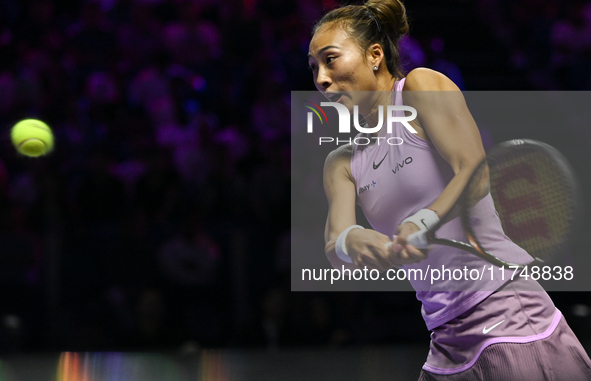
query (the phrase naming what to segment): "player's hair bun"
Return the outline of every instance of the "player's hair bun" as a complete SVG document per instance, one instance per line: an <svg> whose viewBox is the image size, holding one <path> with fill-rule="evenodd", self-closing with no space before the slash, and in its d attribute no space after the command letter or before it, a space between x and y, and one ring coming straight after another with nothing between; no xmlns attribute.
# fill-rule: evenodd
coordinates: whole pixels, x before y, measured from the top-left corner
<svg viewBox="0 0 591 381"><path fill-rule="evenodd" d="M405 7L401 1L397 0L369 0L364 5L371 11L386 33L388 33L393 40L398 40L409 32L409 26Z"/></svg>

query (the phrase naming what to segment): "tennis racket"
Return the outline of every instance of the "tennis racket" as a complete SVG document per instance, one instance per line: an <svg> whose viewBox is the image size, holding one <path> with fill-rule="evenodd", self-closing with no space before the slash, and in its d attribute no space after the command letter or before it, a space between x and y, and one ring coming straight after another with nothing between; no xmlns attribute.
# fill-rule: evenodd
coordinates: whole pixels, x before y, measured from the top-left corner
<svg viewBox="0 0 591 381"><path fill-rule="evenodd" d="M499 144L488 152L486 157L474 172L454 208L459 209L459 216L469 243L448 239L438 238L435 233L445 222L445 218L427 234L427 243L435 245L444 245L464 250L476 255L498 266L516 266L521 268L536 262L549 262L565 249L573 232L581 205L581 194L575 175L567 161L559 151L547 144L534 140L516 139ZM479 235L476 219L471 218L471 209L483 196L487 195L489 189L505 234L515 243L527 251L534 260L527 263L515 263L510 260L500 258L490 253ZM487 177L491 180L487 189Z"/></svg>

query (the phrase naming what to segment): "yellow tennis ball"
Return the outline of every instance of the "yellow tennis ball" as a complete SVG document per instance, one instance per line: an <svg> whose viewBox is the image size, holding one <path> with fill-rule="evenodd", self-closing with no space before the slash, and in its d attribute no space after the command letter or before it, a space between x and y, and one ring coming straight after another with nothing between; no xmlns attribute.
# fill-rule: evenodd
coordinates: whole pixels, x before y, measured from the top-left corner
<svg viewBox="0 0 591 381"><path fill-rule="evenodd" d="M11 133L12 142L18 152L31 157L37 157L46 154L52 150L54 141L53 134L49 126L40 120L32 119L27 119L19 122L12 128Z"/></svg>

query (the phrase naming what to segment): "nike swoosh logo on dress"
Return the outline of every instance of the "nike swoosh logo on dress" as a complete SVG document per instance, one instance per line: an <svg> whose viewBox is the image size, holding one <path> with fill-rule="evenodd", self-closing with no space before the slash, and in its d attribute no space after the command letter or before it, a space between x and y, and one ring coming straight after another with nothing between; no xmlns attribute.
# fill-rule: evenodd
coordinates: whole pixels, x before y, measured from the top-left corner
<svg viewBox="0 0 591 381"><path fill-rule="evenodd" d="M388 154L389 151L388 151L382 160L376 165L374 160L373 165L373 169L376 170L377 170L382 163L385 159Z"/></svg>
<svg viewBox="0 0 591 381"><path fill-rule="evenodd" d="M499 325L505 321L506 320L503 320L499 322L491 327L487 329L486 326L484 327L482 332L484 333L482 334L486 334L488 333L493 329L497 327Z"/></svg>

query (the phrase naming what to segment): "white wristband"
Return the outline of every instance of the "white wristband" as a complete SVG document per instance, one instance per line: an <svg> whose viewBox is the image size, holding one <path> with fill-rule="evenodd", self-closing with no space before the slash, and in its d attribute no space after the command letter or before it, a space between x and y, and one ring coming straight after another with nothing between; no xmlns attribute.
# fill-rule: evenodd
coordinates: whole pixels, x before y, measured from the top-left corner
<svg viewBox="0 0 591 381"><path fill-rule="evenodd" d="M411 234L407 238L407 243L419 249L426 249L429 247L426 236L427 232L436 226L440 221L440 219L436 212L430 209L422 209L413 215L403 220L401 224L409 222L414 223L420 230Z"/></svg>
<svg viewBox="0 0 591 381"><path fill-rule="evenodd" d="M335 247L335 251L338 257L345 262L350 263L354 263L350 257L347 252L346 247L346 238L349 232L354 229L364 229L364 227L359 225L352 225L347 228L342 232L341 232L336 241Z"/></svg>

